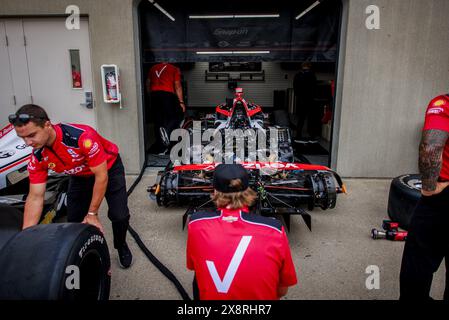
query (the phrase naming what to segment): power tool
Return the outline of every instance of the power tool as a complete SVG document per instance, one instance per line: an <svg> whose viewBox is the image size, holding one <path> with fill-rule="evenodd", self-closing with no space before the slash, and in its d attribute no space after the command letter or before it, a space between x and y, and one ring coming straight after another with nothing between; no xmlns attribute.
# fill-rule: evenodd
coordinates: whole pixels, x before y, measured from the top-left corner
<svg viewBox="0 0 449 320"><path fill-rule="evenodd" d="M382 226L382 227L385 231L374 229L372 229L371 234L372 238L376 240L377 239L386 239L392 241L406 241L408 233L409 232L405 231L399 230L399 224L390 220L384 220Z"/></svg>

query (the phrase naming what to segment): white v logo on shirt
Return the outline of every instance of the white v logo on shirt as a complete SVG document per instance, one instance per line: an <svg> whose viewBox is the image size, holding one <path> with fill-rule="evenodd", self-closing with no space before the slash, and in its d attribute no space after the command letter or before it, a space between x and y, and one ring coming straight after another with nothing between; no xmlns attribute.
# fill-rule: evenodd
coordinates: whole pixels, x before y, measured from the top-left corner
<svg viewBox="0 0 449 320"><path fill-rule="evenodd" d="M162 73L165 69L167 66L166 64L159 72L157 70L155 71L158 78L160 78L160 77Z"/></svg>
<svg viewBox="0 0 449 320"><path fill-rule="evenodd" d="M247 249L252 238L252 236L243 236L233 256L224 276L223 280L221 280L216 269L214 262L206 260L207 266L218 292L223 293L227 293L231 285L240 264Z"/></svg>

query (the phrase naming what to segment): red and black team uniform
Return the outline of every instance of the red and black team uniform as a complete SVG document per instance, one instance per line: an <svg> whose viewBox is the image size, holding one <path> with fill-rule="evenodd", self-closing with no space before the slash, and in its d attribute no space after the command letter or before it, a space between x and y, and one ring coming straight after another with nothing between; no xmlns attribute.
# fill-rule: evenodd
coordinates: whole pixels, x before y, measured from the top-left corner
<svg viewBox="0 0 449 320"><path fill-rule="evenodd" d="M49 169L55 172L70 175L69 186L67 196L67 204L68 222L81 222L87 214L91 201L95 179L90 167L95 167L106 161L108 170L108 184L105 196L108 206L108 216L112 222L115 249L121 247L125 242L129 222L129 211L127 203L126 186L123 166L117 145L102 137L92 128L86 125L76 124L57 124L52 126L56 132L56 138L52 146L33 150L28 167L30 184L46 183Z"/></svg>
<svg viewBox="0 0 449 320"><path fill-rule="evenodd" d="M401 269L400 282L401 299L429 299L429 296L433 275L438 269L444 257L446 264L446 287L444 295L444 300L449 300L449 243L447 235L449 228L449 186L439 194L432 196L422 196L417 206L413 215L403 256ZM423 130L439 130L449 132L449 95L441 95L432 100L427 108ZM442 169L440 173L439 181L449 181L449 139L444 148Z"/></svg>
<svg viewBox="0 0 449 320"><path fill-rule="evenodd" d="M187 266L190 270L194 270L201 300L243 300L278 300L277 291L279 287L288 287L297 283L296 274L291 255L287 237L281 223L275 219L247 213L247 208L234 210L222 209L216 212L197 213L192 215L188 227L187 254Z"/></svg>
<svg viewBox="0 0 449 320"><path fill-rule="evenodd" d="M178 127L183 118L183 113L175 89L175 81L181 81L181 74L179 68L167 63L160 63L153 66L148 73L148 78L150 81L149 92L150 90L150 102L155 121L155 136L157 139L157 148L162 149L162 143L160 139L160 127L164 127L169 135L170 135L172 131Z"/></svg>

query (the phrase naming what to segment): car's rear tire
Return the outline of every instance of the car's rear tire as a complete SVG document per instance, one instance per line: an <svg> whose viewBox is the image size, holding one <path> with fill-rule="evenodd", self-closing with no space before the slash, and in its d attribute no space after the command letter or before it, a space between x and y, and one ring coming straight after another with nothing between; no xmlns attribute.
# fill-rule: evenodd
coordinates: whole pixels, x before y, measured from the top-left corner
<svg viewBox="0 0 449 320"><path fill-rule="evenodd" d="M403 229L408 230L413 213L417 203L421 196L421 177L417 174L407 174L395 178L391 181L388 203L388 214L391 220L398 222L400 227Z"/></svg>
<svg viewBox="0 0 449 320"><path fill-rule="evenodd" d="M74 223L65 223L34 226L17 233L0 249L0 299L55 300L105 300L109 299L110 283L110 257L105 238L96 227L90 225Z"/></svg>

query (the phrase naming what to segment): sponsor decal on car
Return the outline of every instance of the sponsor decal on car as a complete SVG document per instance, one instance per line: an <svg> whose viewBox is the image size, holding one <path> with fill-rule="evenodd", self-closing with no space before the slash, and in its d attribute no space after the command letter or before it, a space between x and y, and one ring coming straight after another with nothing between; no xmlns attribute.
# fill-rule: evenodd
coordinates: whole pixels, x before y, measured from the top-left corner
<svg viewBox="0 0 449 320"><path fill-rule="evenodd" d="M22 145L18 145L17 144L16 149L21 150L26 149L28 146L25 144L20 144Z"/></svg>
<svg viewBox="0 0 449 320"><path fill-rule="evenodd" d="M245 162L240 164L247 170L262 169L266 169L289 170L324 170L326 171L330 169L324 166L304 164L300 163L273 162L272 162ZM172 169L175 171L181 171L200 170L209 171L214 170L218 164L211 163L213 164L196 164L176 166Z"/></svg>
<svg viewBox="0 0 449 320"><path fill-rule="evenodd" d="M16 153L15 152L14 150L7 150L3 151L0 151L0 158L7 158L12 156Z"/></svg>
<svg viewBox="0 0 449 320"><path fill-rule="evenodd" d="M7 134L14 129L13 125L11 124L8 125L2 129L0 131L0 138L1 138Z"/></svg>

